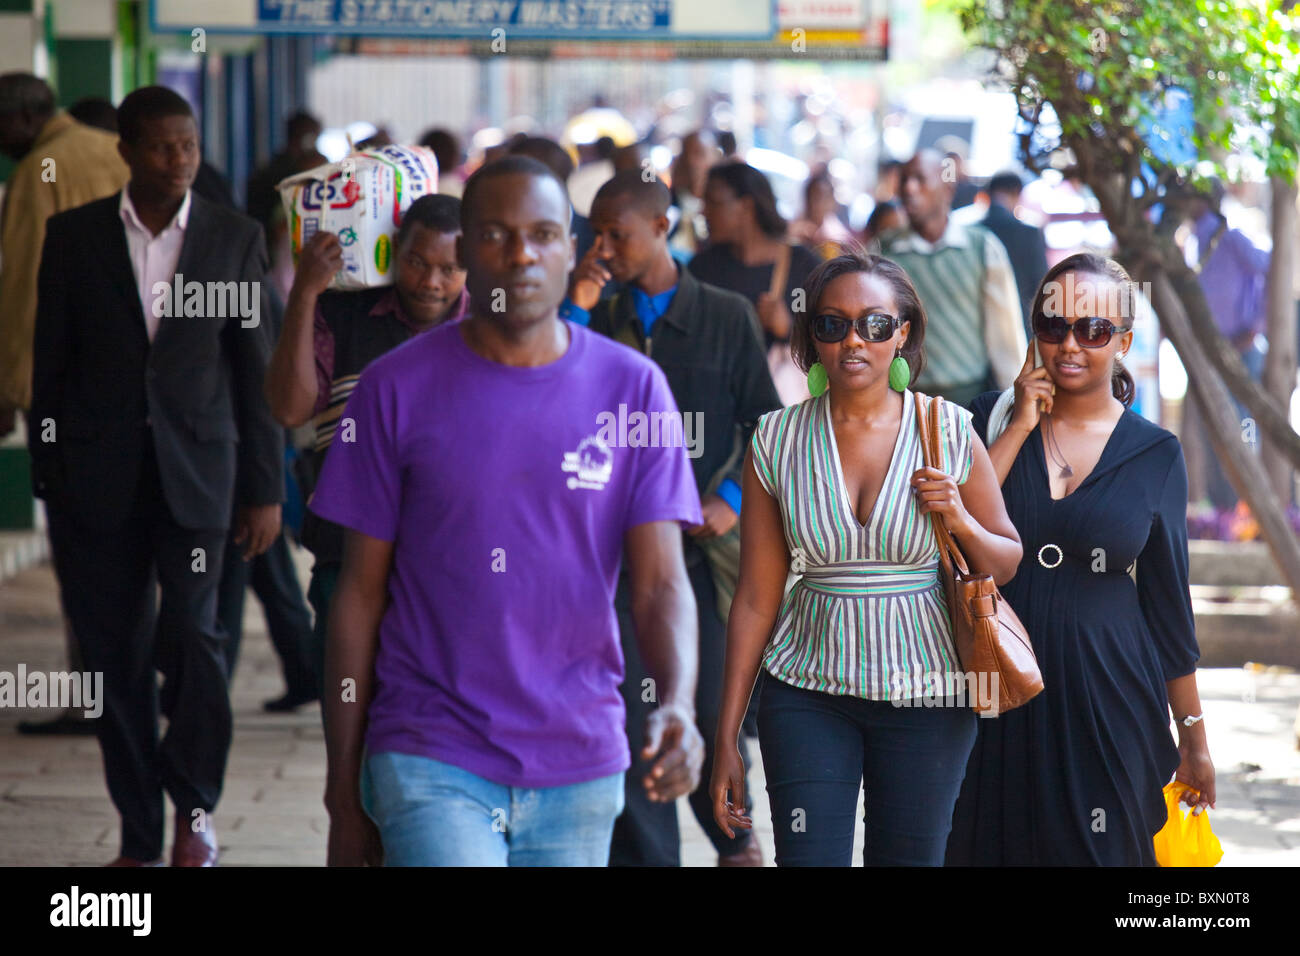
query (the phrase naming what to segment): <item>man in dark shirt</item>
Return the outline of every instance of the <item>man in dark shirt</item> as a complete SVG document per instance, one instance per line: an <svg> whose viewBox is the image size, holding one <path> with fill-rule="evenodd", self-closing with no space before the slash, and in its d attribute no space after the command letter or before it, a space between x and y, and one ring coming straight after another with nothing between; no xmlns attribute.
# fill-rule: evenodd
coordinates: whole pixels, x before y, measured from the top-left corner
<svg viewBox="0 0 1300 956"><path fill-rule="evenodd" d="M599 190L591 207L596 256L575 270L570 296L569 317L648 355L662 368L683 417L683 435L692 461L704 522L684 535L686 562L698 609L700 674L696 699L697 725L707 744L702 780L708 779L718 718L725 646L725 623L719 611L713 576L703 548L732 532L738 521L744 452L759 416L781 407L757 333L757 320L743 296L702 283L675 262L668 246L670 192L660 180L645 181L638 169L618 173ZM626 777L626 807L615 828L611 849L611 865L679 865L679 841L675 806L649 801L642 783L643 771L633 766ZM645 670L637 656L625 579L620 584L617 601L626 665L623 693L628 712L627 727L632 754L641 753L640 730L653 701L643 700ZM753 835L744 830L732 841L717 827L706 787L689 797L697 819L718 851L721 865L761 865L761 851ZM609 300L598 300L601 286L612 279L624 284L622 291Z"/></svg>
<svg viewBox="0 0 1300 956"><path fill-rule="evenodd" d="M1020 176L1012 170L996 174L990 180L988 190L990 201L987 214L981 224L995 235L1005 247L1012 266L1021 300L1027 335L1032 338L1030 326L1032 302L1038 286L1048 267L1044 235L1041 229L1020 221L1014 214L1023 186Z"/></svg>
<svg viewBox="0 0 1300 956"><path fill-rule="evenodd" d="M280 197L275 187L283 178L328 162L316 149L315 144L322 132L321 122L309 113L298 111L286 120L286 142L284 150L255 172L246 185L247 213L268 229L273 215L280 205Z"/></svg>
<svg viewBox="0 0 1300 956"><path fill-rule="evenodd" d="M284 325L268 369L265 389L275 418L289 428L312 421L317 432L314 448L305 454L305 495L310 495L332 441L345 404L366 365L414 335L449 321L459 321L470 313L464 270L456 259L455 242L459 232L460 200L446 195L426 195L416 200L404 214L395 242L395 285L354 291L326 291L343 262L338 237L328 232L317 233L303 249L286 309ZM308 511L304 514L302 542L316 557L307 596L315 612L311 655L318 683L322 673L327 614L342 562L342 529Z"/></svg>

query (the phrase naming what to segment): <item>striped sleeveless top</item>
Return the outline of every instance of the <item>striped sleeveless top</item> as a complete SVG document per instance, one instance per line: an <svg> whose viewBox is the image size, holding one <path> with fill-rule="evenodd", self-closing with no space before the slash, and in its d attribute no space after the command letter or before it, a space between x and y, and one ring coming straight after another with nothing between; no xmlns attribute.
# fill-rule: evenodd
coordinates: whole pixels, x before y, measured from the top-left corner
<svg viewBox="0 0 1300 956"><path fill-rule="evenodd" d="M762 416L752 438L753 461L759 480L780 505L792 572L801 576L787 592L763 657L763 667L774 677L795 687L874 700L908 700L931 694L947 674L960 671L938 567L937 545L928 516L921 514L910 486L911 475L923 465L912 391L903 392L904 411L889 470L865 527L859 522L845 487L830 415L830 392ZM971 415L966 409L944 402L942 468L961 484L967 480L973 458Z"/></svg>

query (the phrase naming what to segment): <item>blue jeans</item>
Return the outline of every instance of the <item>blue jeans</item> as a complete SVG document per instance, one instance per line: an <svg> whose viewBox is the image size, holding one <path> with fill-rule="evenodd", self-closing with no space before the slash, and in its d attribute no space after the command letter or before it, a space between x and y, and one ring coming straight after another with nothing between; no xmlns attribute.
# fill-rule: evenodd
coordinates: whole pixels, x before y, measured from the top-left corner
<svg viewBox="0 0 1300 956"><path fill-rule="evenodd" d="M897 707L892 702L834 695L797 688L761 671L762 692L758 717L760 742L772 816L777 866L848 866L851 862L858 794L864 792L865 824L864 866L942 866L956 801L976 735L978 716L968 707Z"/></svg>
<svg viewBox="0 0 1300 956"><path fill-rule="evenodd" d="M366 809L380 830L386 866L607 866L614 822L624 807L623 772L583 783L547 788L518 788L495 783L460 768L430 758L394 752L368 754L362 789Z"/></svg>

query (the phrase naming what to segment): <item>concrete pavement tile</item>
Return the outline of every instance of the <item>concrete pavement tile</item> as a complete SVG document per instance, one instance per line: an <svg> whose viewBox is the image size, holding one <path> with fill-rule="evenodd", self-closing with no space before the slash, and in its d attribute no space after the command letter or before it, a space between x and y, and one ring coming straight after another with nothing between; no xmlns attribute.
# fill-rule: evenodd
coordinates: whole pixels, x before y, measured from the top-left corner
<svg viewBox="0 0 1300 956"><path fill-rule="evenodd" d="M26 766L20 765L8 765L4 766L0 766L0 785L4 782L37 775L41 774L41 767L38 765L34 766L30 765Z"/></svg>
<svg viewBox="0 0 1300 956"><path fill-rule="evenodd" d="M64 775L78 777L84 777L88 775L99 774L103 772L103 759L96 758L69 756L46 760L39 765L37 776Z"/></svg>
<svg viewBox="0 0 1300 956"><path fill-rule="evenodd" d="M230 839L242 845L293 845L321 840L327 836L326 819L323 813L318 818L305 814L269 813L260 815L244 815L237 818L237 823L219 831L230 834Z"/></svg>
<svg viewBox="0 0 1300 956"><path fill-rule="evenodd" d="M223 848L220 865L224 867L323 867L326 862L327 848L322 840L319 846L311 847L298 845L294 846L234 846Z"/></svg>
<svg viewBox="0 0 1300 956"><path fill-rule="evenodd" d="M78 797L92 795L97 791L102 792L107 799L107 791L102 780L88 779L86 775L67 776L59 775L40 775L17 780L8 791L7 799L63 797Z"/></svg>
<svg viewBox="0 0 1300 956"><path fill-rule="evenodd" d="M99 797L85 794L73 797L50 797L6 798L0 801L0 817L15 820L23 815L35 819L44 819L47 815L53 819L58 819L59 815L94 816L117 819L116 811L106 793Z"/></svg>
<svg viewBox="0 0 1300 956"><path fill-rule="evenodd" d="M323 785L326 775L326 768L323 762L319 760L311 762L297 760L283 763L277 769L275 777L286 780L305 780L318 781Z"/></svg>

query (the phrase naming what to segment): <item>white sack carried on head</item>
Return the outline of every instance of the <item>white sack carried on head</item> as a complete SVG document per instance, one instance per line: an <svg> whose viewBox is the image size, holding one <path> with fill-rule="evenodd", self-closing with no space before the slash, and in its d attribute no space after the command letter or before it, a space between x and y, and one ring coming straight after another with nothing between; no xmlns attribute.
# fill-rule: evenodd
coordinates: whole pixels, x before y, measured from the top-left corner
<svg viewBox="0 0 1300 956"><path fill-rule="evenodd" d="M338 162L326 164L284 179L277 185L285 211L295 265L302 248L320 230L338 235L343 253L343 268L335 275L331 288L343 290L392 285L395 236L402 215L418 197L437 192L438 168L433 152L425 147L389 145L355 153Z"/></svg>

